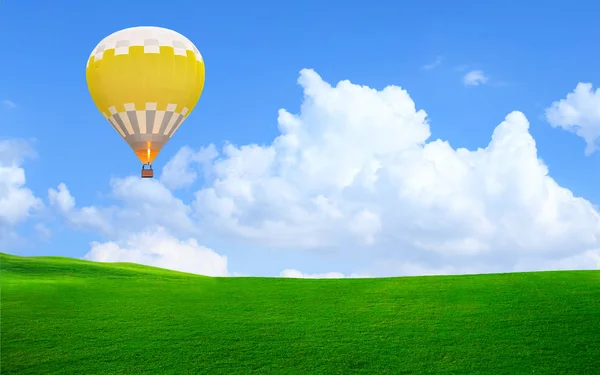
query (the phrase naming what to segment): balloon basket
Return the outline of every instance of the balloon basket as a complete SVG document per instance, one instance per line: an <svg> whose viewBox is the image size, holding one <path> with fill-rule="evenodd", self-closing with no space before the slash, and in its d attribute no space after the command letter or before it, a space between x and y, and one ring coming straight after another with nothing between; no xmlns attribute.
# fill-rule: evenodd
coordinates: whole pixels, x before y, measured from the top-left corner
<svg viewBox="0 0 600 375"><path fill-rule="evenodd" d="M147 165L148 167L148 169L147 170L143 164L141 172L141 177L144 178L153 178L154 175L153 170L151 165Z"/></svg>

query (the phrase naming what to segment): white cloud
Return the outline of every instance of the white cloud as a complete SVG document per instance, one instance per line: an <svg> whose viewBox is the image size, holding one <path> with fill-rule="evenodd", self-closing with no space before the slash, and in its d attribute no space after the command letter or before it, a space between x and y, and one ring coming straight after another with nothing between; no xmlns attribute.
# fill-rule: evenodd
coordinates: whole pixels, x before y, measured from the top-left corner
<svg viewBox="0 0 600 375"><path fill-rule="evenodd" d="M600 215L588 201L574 196L550 177L544 163L538 159L536 145L529 131L529 123L521 112L513 112L496 128L487 147L475 150L454 149L443 140L427 141L430 134L425 112L418 111L407 93L398 87L388 87L381 91L343 81L333 88L311 70L303 70L299 80L305 91L305 101L298 116L280 109L278 121L281 134L269 145L226 146L210 167L208 185L197 192L194 206L203 223L226 235L274 247L322 247L350 249L367 245L374 251L435 269L446 266L459 267L471 259L479 264L494 263L499 269L510 270L520 258L534 254L555 260L600 247Z"/></svg>
<svg viewBox="0 0 600 375"><path fill-rule="evenodd" d="M218 254L211 250L198 244L197 240L188 236L185 240L178 239L174 234L195 234L199 232L188 215L190 208L174 196L159 181L143 180L138 177L129 177L121 179L112 179L111 184L111 195L120 205L106 207L86 206L78 208L75 201L68 188L63 182L55 189L48 189L49 204L65 217L68 223L76 227L98 231L113 240L106 242L94 242L90 251L84 258L90 260L106 262L131 262L175 270L212 276L227 276L227 258Z"/></svg>
<svg viewBox="0 0 600 375"><path fill-rule="evenodd" d="M13 101L7 100L3 100L2 103L4 106L10 109L16 108L18 106Z"/></svg>
<svg viewBox="0 0 600 375"><path fill-rule="evenodd" d="M195 182L198 177L194 164L207 165L213 158L217 156L217 152L212 144L210 147L204 148L197 152L186 146L182 147L177 153L165 166L162 170L160 180L167 188L176 189L189 186Z"/></svg>
<svg viewBox="0 0 600 375"><path fill-rule="evenodd" d="M36 155L28 142L20 140L0 140L0 248L4 248L18 237L14 231L16 226L26 221L31 215L35 211L43 208L43 204L26 185L25 171L22 167L25 158L32 157Z"/></svg>
<svg viewBox="0 0 600 375"><path fill-rule="evenodd" d="M319 273L307 274L295 269L286 269L280 272L280 277L289 278L299 278L322 279L326 279L349 278L361 278L368 277L370 276L358 274L344 275L343 273L337 272Z"/></svg>
<svg viewBox="0 0 600 375"><path fill-rule="evenodd" d="M515 271L537 271L560 270L589 269L587 270L600 269L600 250L588 250L578 254L558 259L545 259L541 257L533 257L523 258L518 261L514 268Z"/></svg>
<svg viewBox="0 0 600 375"><path fill-rule="evenodd" d="M55 207L62 213L67 213L71 211L75 206L75 200L70 193L67 187L64 183L60 183L57 190L50 188L48 191L49 204Z"/></svg>
<svg viewBox="0 0 600 375"><path fill-rule="evenodd" d="M36 154L31 145L28 141L23 140L19 139L0 139L0 161L5 165L22 165L25 159L32 158L36 157Z"/></svg>
<svg viewBox="0 0 600 375"><path fill-rule="evenodd" d="M304 89L304 101L297 116L281 109L278 118L280 135L268 145L226 145L220 153L211 148L197 152L184 148L162 173L161 181L126 178L111 181L112 196L121 203L119 207L98 209L121 233L114 238L128 238L127 233L139 233L145 226L159 225L181 238L206 233L230 240L267 247L322 250L328 252L328 259L348 259L359 253L362 264L356 264L374 275L498 272L515 270L520 267L543 267L564 263L586 268L600 249L600 213L586 200L575 196L552 179L545 164L538 157L535 141L529 132L529 124L522 112L511 112L495 129L487 146L474 150L456 149L443 140L431 140L426 112L417 109L407 92L392 85L380 91L346 81L331 86L312 70L303 70L298 81ZM172 195L165 185L175 188L189 186L197 179L200 168L204 174L204 187L197 191L193 202L186 203ZM298 271L286 270L285 275L305 275ZM121 247L138 249L137 245L117 244ZM65 197L63 207L73 207ZM365 260L373 262L371 271ZM57 196L54 205L61 207Z"/></svg>
<svg viewBox="0 0 600 375"><path fill-rule="evenodd" d="M143 179L132 176L120 179L112 179L111 184L111 197L118 201L118 205L107 207L86 206L81 208L76 207L75 201L68 188L64 183L59 184L58 189L49 189L48 193L50 205L65 217L69 223L75 226L99 231L111 236L121 238L132 232L138 232L151 225L159 225L167 228L172 232L180 234L198 234L199 230L190 218L191 208L177 198L159 181Z"/></svg>
<svg viewBox="0 0 600 375"><path fill-rule="evenodd" d="M195 239L180 240L171 235L163 228L158 227L149 229L143 232L131 235L122 241L112 241L103 243L93 242L90 250L83 259L101 262L128 262L141 264L185 272L211 276L228 276L227 257L219 254L210 249L200 245Z"/></svg>
<svg viewBox="0 0 600 375"><path fill-rule="evenodd" d="M57 190L52 188L48 189L48 197L49 205L57 209L59 213L65 216L69 223L77 227L99 230L105 233L112 233L113 227L110 223L110 211L106 210L103 211L93 206L89 206L80 208L76 208L76 203L68 188L64 183L59 183Z"/></svg>
<svg viewBox="0 0 600 375"><path fill-rule="evenodd" d="M432 63L422 66L422 69L426 70L430 70L435 68L441 65L443 60L443 58L442 56L438 56Z"/></svg>
<svg viewBox="0 0 600 375"><path fill-rule="evenodd" d="M488 79L488 78L484 73L483 71L479 70L475 70L468 72L463 78L463 83L467 86L476 86L481 85L487 83Z"/></svg>
<svg viewBox="0 0 600 375"><path fill-rule="evenodd" d="M545 112L547 121L554 127L560 127L568 131L575 133L586 141L587 146L585 151L587 156L600 148L600 89L593 90L591 83L579 83L573 92L568 94L565 99L554 102Z"/></svg>
<svg viewBox="0 0 600 375"><path fill-rule="evenodd" d="M151 224L159 225L179 234L198 234L199 230L190 216L192 209L180 199L175 197L160 181L148 179L141 179L137 176L111 180L112 196L121 202L121 210L114 215L114 221L120 223L119 226L134 231L139 231Z"/></svg>
<svg viewBox="0 0 600 375"><path fill-rule="evenodd" d="M418 262L402 260L375 261L371 268L370 272L382 276L422 276L445 275L467 274L488 273L510 271L512 269L495 265L488 262L470 262L466 264L456 263L458 264L428 264L424 262Z"/></svg>
<svg viewBox="0 0 600 375"><path fill-rule="evenodd" d="M558 270L585 270L600 269L600 249L586 250L578 252L574 255L568 255L551 259L542 254L522 254L512 264L508 265L501 262L492 262L485 258L472 261L467 260L462 263L429 264L406 261L382 261L376 262L370 267L369 272L381 276L416 276L473 274L513 272L528 272Z"/></svg>

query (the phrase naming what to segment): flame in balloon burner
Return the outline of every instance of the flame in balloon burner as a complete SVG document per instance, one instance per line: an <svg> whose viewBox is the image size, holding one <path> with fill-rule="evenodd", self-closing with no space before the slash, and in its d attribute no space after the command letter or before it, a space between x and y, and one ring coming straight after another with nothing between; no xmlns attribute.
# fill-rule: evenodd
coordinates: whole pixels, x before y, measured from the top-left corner
<svg viewBox="0 0 600 375"><path fill-rule="evenodd" d="M151 144L148 140L147 145L147 160L148 164L150 162L151 150Z"/></svg>

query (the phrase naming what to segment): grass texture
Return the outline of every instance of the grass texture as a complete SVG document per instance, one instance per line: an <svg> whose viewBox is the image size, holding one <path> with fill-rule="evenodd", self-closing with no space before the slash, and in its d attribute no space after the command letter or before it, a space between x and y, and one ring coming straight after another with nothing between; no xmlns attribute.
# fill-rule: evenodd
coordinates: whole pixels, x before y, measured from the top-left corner
<svg viewBox="0 0 600 375"><path fill-rule="evenodd" d="M458 276L349 279L212 278L123 263L111 264L56 257L21 257L0 253L1 319L1 371L2 375L19 374L225 374L494 374L600 374L600 271L571 271Z"/></svg>

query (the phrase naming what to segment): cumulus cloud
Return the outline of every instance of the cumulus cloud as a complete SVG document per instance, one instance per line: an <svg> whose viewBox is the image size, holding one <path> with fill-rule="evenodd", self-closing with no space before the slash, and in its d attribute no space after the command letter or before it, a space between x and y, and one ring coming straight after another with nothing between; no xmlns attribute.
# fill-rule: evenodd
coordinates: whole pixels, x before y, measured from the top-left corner
<svg viewBox="0 0 600 375"><path fill-rule="evenodd" d="M114 219L122 227L135 231L139 231L151 224L157 225L168 228L172 232L180 234L198 234L199 230L191 218L191 208L180 199L174 196L160 181L130 176L126 178L111 180L112 197L120 202L120 210L115 214Z"/></svg>
<svg viewBox="0 0 600 375"><path fill-rule="evenodd" d="M97 231L108 237L111 241L93 243L90 251L85 255L84 259L105 262L131 262L180 271L213 276L227 276L227 258L199 244L196 239L188 237L184 240L180 239L186 235L198 233L198 229L193 225L188 213L191 209L180 200L174 197L168 189L158 181L150 180L142 180L137 177L129 177L121 179L112 179L110 196L119 203L109 207L86 206L77 208L75 200L65 183L60 183L56 189L48 189L48 198L50 206L65 217L68 223L74 227Z"/></svg>
<svg viewBox="0 0 600 375"><path fill-rule="evenodd" d="M554 127L560 127L566 130L574 133L584 139L587 145L585 152L588 156L600 147L600 89L593 90L591 83L579 83L573 92L569 93L566 98L554 102L545 112L547 121Z"/></svg>
<svg viewBox="0 0 600 375"><path fill-rule="evenodd" d="M54 208L60 213L65 216L69 223L77 227L99 230L105 233L111 233L113 229L110 220L109 211L105 210L104 212L93 206L89 206L80 208L76 208L76 203L68 188L64 183L60 183L56 189L52 188L48 189L48 201L50 206Z"/></svg>
<svg viewBox="0 0 600 375"><path fill-rule="evenodd" d="M212 147L197 151L185 147L165 168L159 181L134 177L111 181L112 195L120 204L112 209L99 209L121 232L120 238L127 238L125 229L137 234L144 228L139 225L160 225L179 238L188 238L200 232L209 232L224 239L273 248L327 250L329 259L348 259L353 253L374 262L368 274L379 275L498 272L568 265L580 268L596 267L595 258L600 251L600 214L589 202L556 183L538 154L535 141L529 132L529 122L521 111L509 113L494 130L488 144L474 150L452 147L447 141L432 139L426 112L417 108L407 92L399 87L389 86L380 91L343 80L333 87L312 70L302 70L298 81L304 90L304 101L297 115L281 109L277 120L280 133L270 144L226 145L218 152ZM192 185L201 172L204 176L203 187L196 191L193 202L183 202L168 190ZM77 209L69 199L54 197L55 207L72 207L67 213ZM143 249L125 240L117 244L119 249ZM306 275L300 271L285 270L282 275Z"/></svg>
<svg viewBox="0 0 600 375"><path fill-rule="evenodd" d="M488 78L484 73L483 71L479 70L475 70L468 72L463 78L463 82L465 86L476 86L481 85L487 83L488 79Z"/></svg>
<svg viewBox="0 0 600 375"><path fill-rule="evenodd" d="M542 257L524 257L517 262L514 267L514 271L533 271L564 270L585 269L589 270L596 269L600 269L600 250L588 250L571 256L567 256L559 259L545 259Z"/></svg>
<svg viewBox="0 0 600 375"><path fill-rule="evenodd" d="M182 147L172 159L166 164L162 170L160 180L166 187L172 190L189 186L193 184L197 180L198 176L196 165L204 166L208 164L213 158L217 156L217 150L211 145L196 152L189 147L187 146Z"/></svg>
<svg viewBox="0 0 600 375"><path fill-rule="evenodd" d="M425 112L417 109L407 92L398 87L390 86L381 91L343 81L332 87L312 70L302 70L299 82L304 87L305 99L298 116L280 109L278 120L280 135L269 145L226 146L209 166L211 179L196 195L194 206L203 223L226 235L277 247L313 247L361 248L361 244L375 251L433 267L462 264L469 261L492 262L502 269L511 269L520 258L532 254L557 259L600 247L600 215L589 202L557 184L549 175L547 167L537 156L536 144L529 131L529 123L521 112L511 112L495 130L488 145L477 150L455 149L447 142L439 140L428 141L430 134Z"/></svg>
<svg viewBox="0 0 600 375"><path fill-rule="evenodd" d="M167 232L164 228L156 227L143 232L133 234L121 241L113 241L101 243L97 242L92 243L90 251L85 255L84 259L101 262L128 262L141 264L185 272L211 276L228 276L227 257L219 254L210 249L200 245L195 239L180 240Z"/></svg>
<svg viewBox="0 0 600 375"><path fill-rule="evenodd" d="M15 227L24 222L30 217L33 212L42 208L43 204L26 185L25 169L21 166L26 158L35 156L35 153L28 142L20 140L0 140L0 248L5 248L8 244L16 238Z"/></svg>
<svg viewBox="0 0 600 375"><path fill-rule="evenodd" d="M124 178L111 180L110 186L111 190L110 197L114 199L117 204L107 207L86 206L80 208L76 207L75 200L65 183L61 183L56 189L50 188L48 192L49 204L66 218L68 222L74 226L98 231L111 236L121 238L129 233L141 231L152 225L157 225L165 227L178 234L198 234L199 230L190 218L191 208L173 195L160 181L143 179L131 176Z"/></svg>

